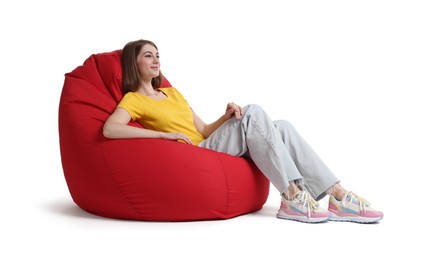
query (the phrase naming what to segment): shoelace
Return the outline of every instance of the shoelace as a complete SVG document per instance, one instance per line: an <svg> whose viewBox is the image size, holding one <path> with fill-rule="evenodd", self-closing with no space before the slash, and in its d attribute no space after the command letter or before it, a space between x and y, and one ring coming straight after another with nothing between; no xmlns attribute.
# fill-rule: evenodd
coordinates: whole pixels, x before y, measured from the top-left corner
<svg viewBox="0 0 421 260"><path fill-rule="evenodd" d="M303 190L303 191L299 192L301 193L299 197L298 196L297 201L303 204L303 208L306 207L307 207L307 215L309 219L312 211L319 207L318 201L317 203L308 192Z"/></svg>
<svg viewBox="0 0 421 260"><path fill-rule="evenodd" d="M342 205L346 207L350 206L353 202L355 200L357 200L359 204L359 208L360 212L364 212L366 207L370 206L370 204L368 201L351 191L350 191L346 193L344 197L346 199L342 200Z"/></svg>

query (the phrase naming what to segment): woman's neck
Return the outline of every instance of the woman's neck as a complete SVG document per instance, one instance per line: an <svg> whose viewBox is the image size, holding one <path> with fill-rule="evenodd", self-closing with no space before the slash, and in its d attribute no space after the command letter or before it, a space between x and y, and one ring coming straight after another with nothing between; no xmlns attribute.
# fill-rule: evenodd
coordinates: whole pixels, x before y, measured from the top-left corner
<svg viewBox="0 0 421 260"><path fill-rule="evenodd" d="M151 80L146 81L148 82L141 81L140 88L139 86L138 92L144 95L146 95L148 96L156 94L156 90L154 89L152 85Z"/></svg>
<svg viewBox="0 0 421 260"><path fill-rule="evenodd" d="M139 92L139 93L147 96L151 96L156 94L158 92L151 86L140 86L137 92Z"/></svg>

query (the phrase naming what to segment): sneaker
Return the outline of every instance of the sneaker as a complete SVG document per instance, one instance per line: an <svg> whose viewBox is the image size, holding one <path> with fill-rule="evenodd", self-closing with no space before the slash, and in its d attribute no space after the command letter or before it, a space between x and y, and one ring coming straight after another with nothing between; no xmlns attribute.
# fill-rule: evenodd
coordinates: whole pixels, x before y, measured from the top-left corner
<svg viewBox="0 0 421 260"><path fill-rule="evenodd" d="M347 192L344 197L341 201L336 200L333 196L330 196L328 209L331 213L329 220L338 221L345 221L361 223L370 223L377 222L383 218L383 213L374 209L370 207L370 203L361 197L352 192Z"/></svg>
<svg viewBox="0 0 421 260"><path fill-rule="evenodd" d="M326 210L318 206L319 205L311 196L307 191L301 190L294 195L290 201L284 197L282 199L280 208L277 214L277 218L292 220L309 223L315 223L324 222L328 220L330 213Z"/></svg>

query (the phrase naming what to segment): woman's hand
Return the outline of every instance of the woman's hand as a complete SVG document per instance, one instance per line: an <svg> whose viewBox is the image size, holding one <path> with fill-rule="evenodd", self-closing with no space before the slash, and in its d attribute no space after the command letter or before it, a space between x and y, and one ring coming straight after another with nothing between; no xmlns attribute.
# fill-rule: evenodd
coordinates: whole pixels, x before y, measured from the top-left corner
<svg viewBox="0 0 421 260"><path fill-rule="evenodd" d="M228 119L234 116L238 119L240 119L242 117L243 113L243 109L242 107L238 105L233 102L231 102L227 104L226 112L225 113L225 117Z"/></svg>
<svg viewBox="0 0 421 260"><path fill-rule="evenodd" d="M182 133L178 132L171 132L169 133L163 133L163 138L169 140L182 141L188 144L192 144L192 141L187 136Z"/></svg>
<svg viewBox="0 0 421 260"><path fill-rule="evenodd" d="M212 123L208 124L207 124L196 115L196 114L192 109L194 124L199 133L200 133L204 136L203 137L207 138L217 129L225 122L229 119L234 116L239 120L242 116L244 112L243 108L232 102L227 104L226 110L224 114L218 119Z"/></svg>

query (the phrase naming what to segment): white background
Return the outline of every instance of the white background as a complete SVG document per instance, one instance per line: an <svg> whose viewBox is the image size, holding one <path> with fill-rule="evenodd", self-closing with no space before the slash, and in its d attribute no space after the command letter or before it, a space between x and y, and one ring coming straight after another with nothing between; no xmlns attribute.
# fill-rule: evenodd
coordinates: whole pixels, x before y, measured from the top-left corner
<svg viewBox="0 0 421 260"><path fill-rule="evenodd" d="M417 240L420 232L419 215L420 136L421 38L421 4L417 1L298 1L215 1L106 1L3 1L0 5L1 124L0 195L0 259L240 259L245 257L264 259L307 258L311 259L400 258L404 259L419 255ZM262 211L228 220L169 223L126 221L100 218L80 210L71 200L61 168L57 117L59 100L65 74L83 63L91 54L121 49L127 41L148 38L157 44L161 54L162 70L172 84L184 94L198 114L208 123L221 115L227 102L232 101L242 104L257 103L264 107L273 119L287 119L295 126L342 181L343 185L365 197L386 214L380 224L368 225L332 222L315 225L279 220L274 218L280 202L274 187Z"/></svg>

